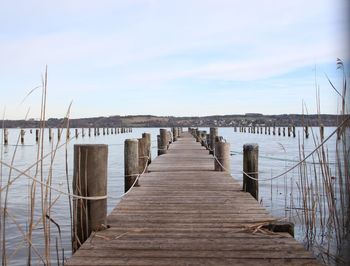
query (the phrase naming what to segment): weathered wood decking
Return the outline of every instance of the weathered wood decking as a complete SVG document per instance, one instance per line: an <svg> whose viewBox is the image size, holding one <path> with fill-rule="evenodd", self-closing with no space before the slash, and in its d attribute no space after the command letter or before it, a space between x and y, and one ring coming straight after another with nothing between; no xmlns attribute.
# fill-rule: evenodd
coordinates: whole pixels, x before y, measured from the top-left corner
<svg viewBox="0 0 350 266"><path fill-rule="evenodd" d="M313 265L317 264L316 260L293 238L286 234L273 233L269 234L255 233L246 227L275 219L249 194L241 191L241 185L234 181L226 172L214 172L214 164L212 156L186 132L179 140L172 144L167 154L157 157L149 167L149 173L143 175L139 181L140 187L135 187L122 200L108 217L108 224L112 227L106 230L98 232L89 238L68 262L67 265L284 265Z"/></svg>

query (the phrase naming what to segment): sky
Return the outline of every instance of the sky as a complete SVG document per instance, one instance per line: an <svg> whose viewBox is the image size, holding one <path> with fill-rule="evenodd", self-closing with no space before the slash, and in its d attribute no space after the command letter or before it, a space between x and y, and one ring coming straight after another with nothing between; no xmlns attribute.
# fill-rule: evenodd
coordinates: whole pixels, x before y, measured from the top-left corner
<svg viewBox="0 0 350 266"><path fill-rule="evenodd" d="M72 101L71 118L120 115L136 115L197 116L252 113L275 114L301 113L307 109L308 113L317 113L317 87L320 94L321 113L337 113L340 99L328 82L326 74L340 91L344 72L337 70L336 60L340 57L346 64L348 74L349 50L348 44L349 30L348 22L349 0L286 0L282 1L264 0L176 0L101 0L97 1L83 0L37 1L0 0L0 111L5 119L19 119L40 117L42 80L47 65L48 72L46 117L64 117Z"/></svg>

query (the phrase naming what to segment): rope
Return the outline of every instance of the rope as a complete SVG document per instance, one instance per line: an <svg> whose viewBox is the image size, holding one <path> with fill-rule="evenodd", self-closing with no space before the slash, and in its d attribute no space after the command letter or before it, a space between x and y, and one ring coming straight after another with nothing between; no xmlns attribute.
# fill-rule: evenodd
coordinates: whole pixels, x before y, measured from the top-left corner
<svg viewBox="0 0 350 266"><path fill-rule="evenodd" d="M143 173L138 174L134 182L127 192L126 192L117 198L122 198L128 194L136 184L138 181L141 175L142 176L144 174L149 164L149 160L147 160L151 157L149 156L145 156L143 157L147 157L146 165L145 166L142 172Z"/></svg>

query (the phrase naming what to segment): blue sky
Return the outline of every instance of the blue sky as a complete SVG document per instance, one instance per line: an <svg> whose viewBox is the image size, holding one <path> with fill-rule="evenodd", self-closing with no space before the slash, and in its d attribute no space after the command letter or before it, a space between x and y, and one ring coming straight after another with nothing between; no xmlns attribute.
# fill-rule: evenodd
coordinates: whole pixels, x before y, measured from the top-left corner
<svg viewBox="0 0 350 266"><path fill-rule="evenodd" d="M29 117L39 118L41 97L39 89L32 94L21 104L22 100L31 89L41 84L41 75L48 64L48 84L47 117L63 117L72 100L72 117L82 117L139 114L168 115L180 116L189 115L239 114L250 112L258 112L266 114L301 113L303 100L312 114L316 112L316 82L320 88L321 98L321 112L326 113L336 113L339 100L325 78L325 72L338 87L341 83L341 72L336 70L336 61L338 57L348 62L349 58L347 43L349 30L346 13L349 6L347 0L240 1L232 0L172 1L168 0L90 1L86 0L36 1L0 0L0 109L7 119L22 119L30 108Z"/></svg>

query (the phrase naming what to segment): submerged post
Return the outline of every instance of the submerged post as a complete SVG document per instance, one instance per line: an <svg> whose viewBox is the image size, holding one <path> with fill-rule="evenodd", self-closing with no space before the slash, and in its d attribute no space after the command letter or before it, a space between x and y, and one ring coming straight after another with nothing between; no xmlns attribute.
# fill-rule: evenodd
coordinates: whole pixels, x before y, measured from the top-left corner
<svg viewBox="0 0 350 266"><path fill-rule="evenodd" d="M305 134L306 140L309 136L308 126L305 126L304 131L305 129Z"/></svg>
<svg viewBox="0 0 350 266"><path fill-rule="evenodd" d="M108 149L107 145L86 144L84 145L74 145L74 164L73 187L73 193L78 196L85 197L98 197L95 199L85 199L73 198L73 230L72 247L74 252L80 247L93 231L97 231L102 229L106 226L107 204L107 171Z"/></svg>
<svg viewBox="0 0 350 266"><path fill-rule="evenodd" d="M36 135L35 139L36 137L36 142L40 141L39 140L39 129L36 129Z"/></svg>
<svg viewBox="0 0 350 266"><path fill-rule="evenodd" d="M8 129L6 128L2 129L4 130L4 145L8 145Z"/></svg>
<svg viewBox="0 0 350 266"><path fill-rule="evenodd" d="M322 123L320 126L320 140L323 141L324 139L324 126Z"/></svg>
<svg viewBox="0 0 350 266"><path fill-rule="evenodd" d="M229 173L230 173L230 143L228 143L220 141L216 141L215 147L215 151L214 156L215 154L214 167L215 171L225 171ZM219 139L218 137L217 140Z"/></svg>
<svg viewBox="0 0 350 266"><path fill-rule="evenodd" d="M51 143L52 137L52 128L49 128L49 140Z"/></svg>
<svg viewBox="0 0 350 266"><path fill-rule="evenodd" d="M136 139L126 139L124 143L124 171L125 175L124 180L124 191L126 192L132 187L134 183L137 185L135 182L139 173L139 161L138 144L138 140Z"/></svg>
<svg viewBox="0 0 350 266"><path fill-rule="evenodd" d="M258 153L259 149L258 144L245 144L243 147L243 191L249 192L257 201L259 197L259 192L258 181L254 179L258 179Z"/></svg>
<svg viewBox="0 0 350 266"><path fill-rule="evenodd" d="M20 133L21 144L24 144L24 139L25 131L26 130L22 129L21 128Z"/></svg>

